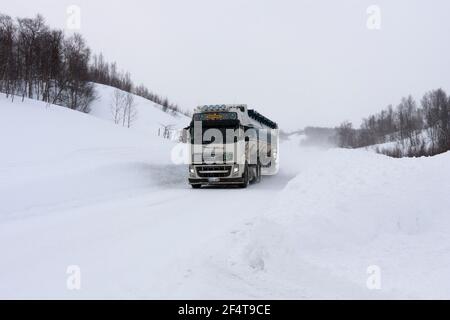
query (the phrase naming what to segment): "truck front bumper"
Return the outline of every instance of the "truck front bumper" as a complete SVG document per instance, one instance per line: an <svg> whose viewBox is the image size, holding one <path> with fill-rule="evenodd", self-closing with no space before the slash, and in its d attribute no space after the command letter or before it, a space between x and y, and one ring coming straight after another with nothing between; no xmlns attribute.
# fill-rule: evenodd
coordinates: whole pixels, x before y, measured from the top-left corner
<svg viewBox="0 0 450 320"><path fill-rule="evenodd" d="M190 169L189 182L192 185L224 185L243 184L243 166L238 165L234 164L216 165L195 164L190 166L189 171Z"/></svg>
<svg viewBox="0 0 450 320"><path fill-rule="evenodd" d="M189 178L189 183L192 185L225 185L242 184L243 182L243 178Z"/></svg>

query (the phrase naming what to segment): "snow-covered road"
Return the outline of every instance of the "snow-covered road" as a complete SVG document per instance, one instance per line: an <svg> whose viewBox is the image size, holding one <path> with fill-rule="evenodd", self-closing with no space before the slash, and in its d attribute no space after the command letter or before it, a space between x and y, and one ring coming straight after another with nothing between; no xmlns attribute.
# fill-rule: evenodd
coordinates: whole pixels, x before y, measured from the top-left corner
<svg viewBox="0 0 450 320"><path fill-rule="evenodd" d="M201 287L209 283L199 283L198 287L183 287L193 271L191 264L205 259L206 248L225 235L232 234L239 226L249 223L269 207L274 199L274 193L278 192L289 179L285 175L269 178L263 183L247 190L215 188L191 191L185 180L186 167L172 166L150 167L140 166L141 173L150 172L147 176L158 183L148 188L139 188L113 198L104 197L88 202L73 201L66 206L58 201L33 209L33 214L4 219L0 226L0 250L1 254L0 277L0 297L36 298L62 298L159 298L215 296L220 298L222 291L218 288L217 293L201 291ZM69 291L66 287L66 268L72 265L79 266L82 272L82 291ZM167 181L158 177L175 177Z"/></svg>

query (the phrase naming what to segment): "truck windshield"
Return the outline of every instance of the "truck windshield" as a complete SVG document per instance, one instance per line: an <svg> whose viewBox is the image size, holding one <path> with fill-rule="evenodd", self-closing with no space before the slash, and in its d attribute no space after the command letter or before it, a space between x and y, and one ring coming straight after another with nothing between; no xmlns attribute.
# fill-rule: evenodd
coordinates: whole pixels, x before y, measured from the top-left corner
<svg viewBox="0 0 450 320"><path fill-rule="evenodd" d="M239 135L239 126L203 126L201 130L195 130L192 126L190 131L191 135L191 144L201 144L206 145L214 143L219 144L232 143L237 142Z"/></svg>

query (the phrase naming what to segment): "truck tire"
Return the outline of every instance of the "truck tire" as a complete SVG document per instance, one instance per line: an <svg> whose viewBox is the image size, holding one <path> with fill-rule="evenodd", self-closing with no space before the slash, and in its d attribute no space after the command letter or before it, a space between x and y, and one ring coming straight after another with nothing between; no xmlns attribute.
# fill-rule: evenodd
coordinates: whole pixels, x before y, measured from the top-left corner
<svg viewBox="0 0 450 320"><path fill-rule="evenodd" d="M251 180L249 176L250 182L250 184L256 184L258 180L258 166L256 165L251 165L253 166L249 166L250 171L251 175Z"/></svg>
<svg viewBox="0 0 450 320"><path fill-rule="evenodd" d="M257 172L256 183L260 183L262 178L262 167L260 162L258 160L257 168Z"/></svg>
<svg viewBox="0 0 450 320"><path fill-rule="evenodd" d="M243 176L243 183L239 186L244 189L248 187L249 183L249 167L247 163L246 162Z"/></svg>

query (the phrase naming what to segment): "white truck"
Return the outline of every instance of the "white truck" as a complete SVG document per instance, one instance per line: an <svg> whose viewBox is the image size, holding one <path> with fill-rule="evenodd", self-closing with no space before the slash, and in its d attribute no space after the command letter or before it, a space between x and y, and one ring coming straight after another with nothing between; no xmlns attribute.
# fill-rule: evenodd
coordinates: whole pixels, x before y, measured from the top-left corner
<svg viewBox="0 0 450 320"><path fill-rule="evenodd" d="M278 173L279 165L279 134L278 125L254 110L249 110L247 105L215 105L213 106L201 106L196 109L190 125L186 130L186 134L190 143L190 151L191 159L189 167L189 183L195 189L210 185L237 185L245 189L251 183L261 182L261 177L265 175L274 175Z"/></svg>

